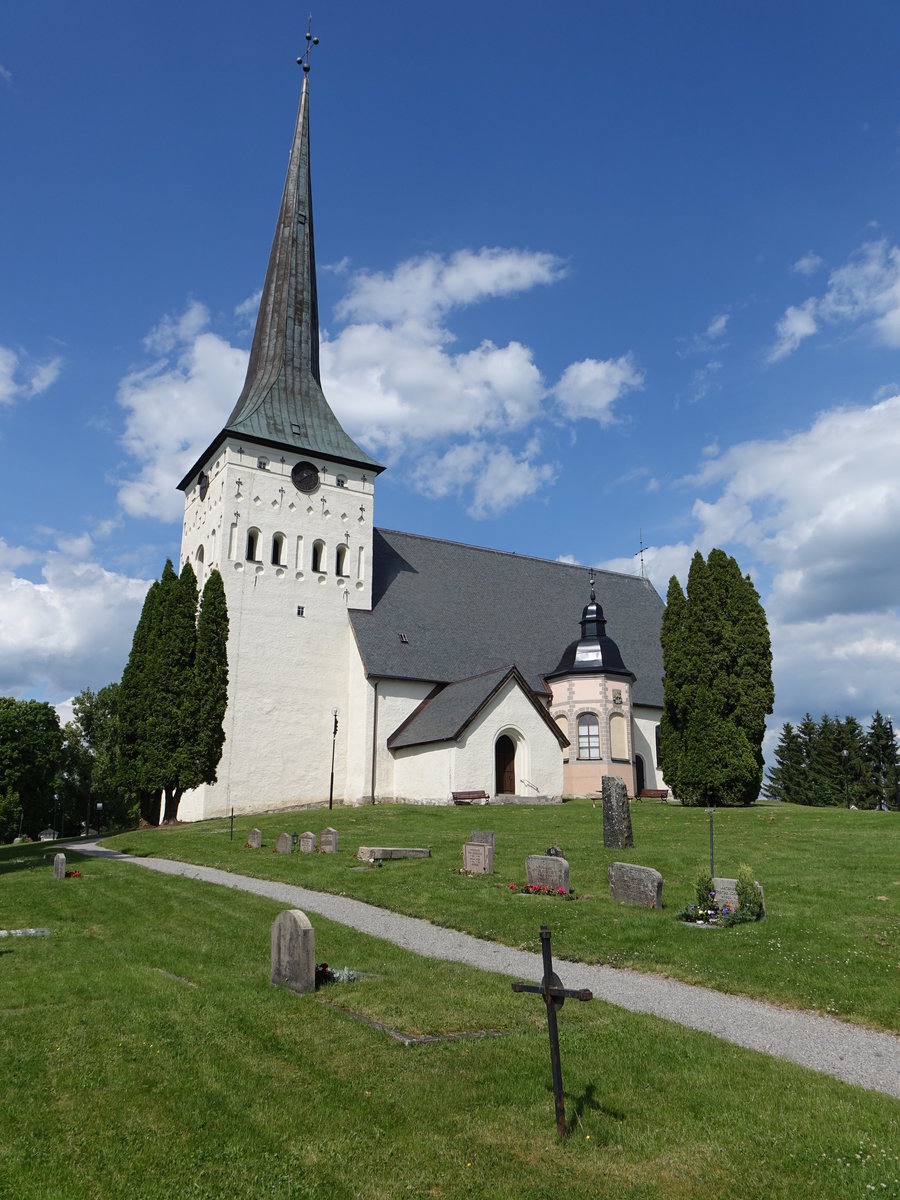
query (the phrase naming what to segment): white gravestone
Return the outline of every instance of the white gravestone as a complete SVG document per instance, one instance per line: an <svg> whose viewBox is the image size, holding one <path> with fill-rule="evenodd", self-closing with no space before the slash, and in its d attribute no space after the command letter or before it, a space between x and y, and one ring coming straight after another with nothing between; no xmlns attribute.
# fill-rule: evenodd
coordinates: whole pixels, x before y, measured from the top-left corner
<svg viewBox="0 0 900 1200"><path fill-rule="evenodd" d="M261 848L262 840L262 836L261 832L258 828L254 828L249 831L247 839L247 844L250 848L257 849Z"/></svg>
<svg viewBox="0 0 900 1200"><path fill-rule="evenodd" d="M469 873L493 873L493 861L494 851L493 846L483 843L471 842L463 845L463 870Z"/></svg>
<svg viewBox="0 0 900 1200"><path fill-rule="evenodd" d="M64 879L66 874L66 856L62 853L57 853L54 857L53 873L56 880Z"/></svg>
<svg viewBox="0 0 900 1200"><path fill-rule="evenodd" d="M338 844L339 838L338 831L332 827L328 827L321 832L319 840L319 847L322 853L336 853L338 849Z"/></svg>
<svg viewBox="0 0 900 1200"><path fill-rule="evenodd" d="M283 910L271 926L271 981L273 985L283 985L299 995L315 991L315 935L313 927L305 914L299 910Z"/></svg>
<svg viewBox="0 0 900 1200"><path fill-rule="evenodd" d="M299 844L300 851L304 853L311 853L315 852L317 845L317 839L315 834L310 831L306 831L300 835Z"/></svg>
<svg viewBox="0 0 900 1200"><path fill-rule="evenodd" d="M291 836L286 832L278 835L276 842L276 853L283 854L291 854L293 846Z"/></svg>

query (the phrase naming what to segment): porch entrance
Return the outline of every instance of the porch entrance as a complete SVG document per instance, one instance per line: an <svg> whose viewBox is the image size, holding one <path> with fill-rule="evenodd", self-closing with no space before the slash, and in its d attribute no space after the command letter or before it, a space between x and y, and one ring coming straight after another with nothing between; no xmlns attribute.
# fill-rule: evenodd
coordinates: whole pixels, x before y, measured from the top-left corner
<svg viewBox="0 0 900 1200"><path fill-rule="evenodd" d="M516 787L515 770L515 742L507 735L501 735L496 742L495 751L495 788L496 794L515 794Z"/></svg>

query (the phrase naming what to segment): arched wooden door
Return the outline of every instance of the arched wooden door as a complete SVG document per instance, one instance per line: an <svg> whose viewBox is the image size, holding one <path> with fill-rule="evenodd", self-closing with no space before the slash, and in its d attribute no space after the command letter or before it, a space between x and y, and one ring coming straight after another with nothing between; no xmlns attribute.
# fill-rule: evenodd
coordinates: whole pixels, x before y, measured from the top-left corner
<svg viewBox="0 0 900 1200"><path fill-rule="evenodd" d="M636 755L635 760L636 794L639 798L646 785L645 782L645 769L643 759L641 755Z"/></svg>
<svg viewBox="0 0 900 1200"><path fill-rule="evenodd" d="M514 794L516 785L515 776L515 742L507 735L501 735L496 742L495 751L495 788L496 794Z"/></svg>

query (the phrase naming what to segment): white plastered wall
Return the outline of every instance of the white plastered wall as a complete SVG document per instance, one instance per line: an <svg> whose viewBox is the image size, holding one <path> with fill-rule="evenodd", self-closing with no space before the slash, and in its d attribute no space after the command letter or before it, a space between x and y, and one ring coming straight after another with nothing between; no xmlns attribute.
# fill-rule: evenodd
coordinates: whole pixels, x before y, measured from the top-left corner
<svg viewBox="0 0 900 1200"><path fill-rule="evenodd" d="M495 795L495 744L502 734L510 736L516 745L516 793L521 796L546 796L557 799L562 795L563 773L562 754L558 740L516 682L511 679L466 729L458 741L404 748L394 751L394 799L436 803L451 803L453 791L484 790L490 798Z"/></svg>
<svg viewBox="0 0 900 1200"><path fill-rule="evenodd" d="M633 727L634 753L642 757L645 769L645 787L651 789L662 789L667 787L661 770L656 764L656 732L661 716L661 710L654 708L636 706L633 711Z"/></svg>
<svg viewBox="0 0 900 1200"><path fill-rule="evenodd" d="M352 640L347 609L371 606L372 480L357 470L308 455L285 456L229 440L206 469L211 479L203 500L196 482L187 490L181 561L192 560L201 588L209 571L216 566L222 574L229 614L229 698L225 721L226 740L216 785L205 785L183 797L178 817L193 820L235 812L247 813L327 800L331 782L333 708L339 709L339 732L335 746L334 799L345 798L347 746L365 732L354 728L349 702ZM291 467L303 458L314 462L320 469L320 486L311 496L299 493L290 480ZM312 545L318 540L325 544L322 569L312 572ZM335 575L337 544L347 545L345 574ZM256 561L247 560L249 530L259 530ZM271 562L274 535L283 535L282 562ZM196 559L199 546L204 550L202 564Z"/></svg>

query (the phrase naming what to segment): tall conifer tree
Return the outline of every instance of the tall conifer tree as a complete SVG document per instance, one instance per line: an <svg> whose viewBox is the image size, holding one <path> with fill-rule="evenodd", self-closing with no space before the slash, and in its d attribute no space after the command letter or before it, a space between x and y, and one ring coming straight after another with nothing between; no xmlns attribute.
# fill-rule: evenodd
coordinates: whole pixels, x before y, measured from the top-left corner
<svg viewBox="0 0 900 1200"><path fill-rule="evenodd" d="M213 570L204 586L197 625L195 667L197 730L196 746L198 771L201 782L212 783L216 781L217 767L221 757L224 740L223 724L227 703L228 668L227 647L229 624L224 587L221 575L218 570Z"/></svg>
<svg viewBox="0 0 900 1200"><path fill-rule="evenodd" d="M750 804L758 797L762 780L762 747L766 715L772 711L774 696L771 674L771 650L765 613L749 576L743 576L735 560L716 548L706 561L698 551L691 563L686 597L674 576L670 582L662 636L665 677L661 739L664 777L677 796L689 804Z"/></svg>
<svg viewBox="0 0 900 1200"><path fill-rule="evenodd" d="M197 625L198 590L194 570L188 562L177 577L171 562L167 561L160 580L150 588L134 637L132 651L123 674L119 700L119 756L122 781L140 801L141 815L151 823L157 823L162 800L164 820L175 820L183 791L213 780L221 752L227 669L225 646L228 624L220 575L213 571L208 616L202 620L202 637ZM201 670L197 673L197 652L201 652Z"/></svg>

